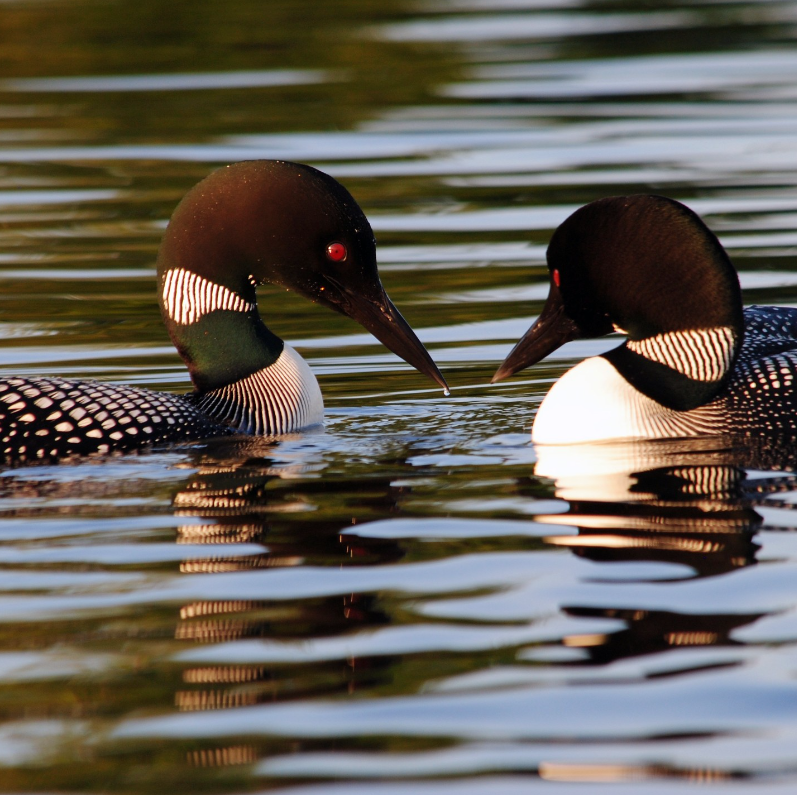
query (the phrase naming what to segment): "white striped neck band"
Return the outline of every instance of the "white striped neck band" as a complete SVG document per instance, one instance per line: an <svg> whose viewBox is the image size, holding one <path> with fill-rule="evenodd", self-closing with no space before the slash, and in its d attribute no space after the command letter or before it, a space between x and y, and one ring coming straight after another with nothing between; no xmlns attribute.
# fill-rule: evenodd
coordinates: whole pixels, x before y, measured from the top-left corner
<svg viewBox="0 0 797 795"><path fill-rule="evenodd" d="M669 332L657 335L641 340L628 340L626 344L628 349L650 360L664 365L694 380L704 382L718 381L725 376L731 364L737 342L735 333L731 327L719 327L717 328Z"/></svg>
<svg viewBox="0 0 797 795"><path fill-rule="evenodd" d="M198 321L205 315L216 310L228 310L242 312L249 312L255 308L255 304L246 301L240 296L226 287L211 281L191 271L181 268L167 270L163 276L163 303L167 315L172 321L182 325L190 325Z"/></svg>

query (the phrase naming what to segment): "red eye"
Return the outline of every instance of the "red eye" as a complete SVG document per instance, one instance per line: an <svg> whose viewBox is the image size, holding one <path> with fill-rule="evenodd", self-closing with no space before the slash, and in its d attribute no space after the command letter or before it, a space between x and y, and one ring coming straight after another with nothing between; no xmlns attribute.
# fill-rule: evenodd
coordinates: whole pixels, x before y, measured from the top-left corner
<svg viewBox="0 0 797 795"><path fill-rule="evenodd" d="M553 269L552 274L553 281L556 287L560 287L561 278L560 277L560 273L558 269Z"/></svg>
<svg viewBox="0 0 797 795"><path fill-rule="evenodd" d="M341 242L333 242L327 246L326 253L329 259L334 262L340 262L345 260L347 256L347 249Z"/></svg>

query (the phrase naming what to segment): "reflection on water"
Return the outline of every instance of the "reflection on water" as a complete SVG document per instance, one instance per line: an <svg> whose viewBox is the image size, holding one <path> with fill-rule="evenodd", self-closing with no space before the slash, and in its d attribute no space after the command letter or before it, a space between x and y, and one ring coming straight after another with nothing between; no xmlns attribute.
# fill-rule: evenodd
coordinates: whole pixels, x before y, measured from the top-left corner
<svg viewBox="0 0 797 795"><path fill-rule="evenodd" d="M536 473L555 479L555 494L569 503L567 512L546 517L538 516L538 520L578 527L578 535L549 536L547 542L564 547L578 555L597 562L663 562L688 569L691 577L716 577L756 563L757 544L753 538L764 519L754 510L751 492L762 493L767 482L748 482L738 452L713 448L709 440L686 443L641 443L621 445L575 445L556 448L540 448ZM722 615L638 609L568 605L565 609L573 615L619 618L628 625L624 632L584 638L591 661L605 663L629 656L654 653L673 648L737 645L730 633L763 617L761 613ZM775 489L783 488L784 478L775 478ZM797 488L797 479L789 478L791 488Z"/></svg>
<svg viewBox="0 0 797 795"><path fill-rule="evenodd" d="M199 449L177 464L170 500L180 568L159 572L155 594L130 583L110 625L105 617L119 584L72 580L69 613L79 618L82 644L127 638L123 653L100 669L107 678L128 654L146 655L156 669L167 666L144 711L123 712L108 725L111 757L131 741L151 761L161 744L185 751L184 764L195 771L241 766L259 776L301 778L441 776L464 771L527 770L548 779L629 780L652 778L732 780L748 767L791 708L771 701L789 677L788 657L768 660L758 682L749 675L769 657L767 642L794 623L779 596L792 568L765 537L783 535L763 519L772 493L788 512L788 495L797 491L794 475L748 473L740 464L750 452L728 449L711 440L539 449L537 466L510 462L525 453L520 439L507 447L507 479L478 487L488 504L499 494L531 507L559 506L559 512L533 511L532 519L463 519L441 515L415 518L430 488L446 490L447 477L426 466L400 475L407 457L369 458L368 467L393 474L305 479L302 475L319 455L329 455L328 440L322 436L290 455L268 445ZM8 499L20 488L32 504L76 493L75 480L52 468L47 474L20 473L8 482ZM102 499L109 489L77 479L79 498L61 514L83 516L90 498ZM733 586L724 578L784 565L789 569ZM783 743L768 754L781 772L789 763ZM476 489L472 471L454 490ZM131 471L112 483L131 489ZM739 735L749 747L739 765ZM46 697L46 674L37 697ZM39 619L26 616L27 632ZM769 578L780 587L760 588Z"/></svg>
<svg viewBox="0 0 797 795"><path fill-rule="evenodd" d="M162 327L154 293L154 256L167 219L182 194L217 164L260 156L310 161L341 179L365 208L376 229L384 284L454 387L448 400L352 323L271 288L259 300L269 324L308 358L326 397L326 429L270 442L198 444L65 467L46 466L0 472L0 790L11 792L283 791L293 793L527 793L554 781L564 793L626 783L637 792L691 791L707 781L722 792L794 790L797 539L795 452L780 439L754 449L712 441L533 449L528 436L535 409L553 381L577 360L612 347L612 340L578 340L509 383L488 387L489 377L546 298L545 248L551 231L575 208L604 195L657 191L684 201L705 217L735 259L746 303L797 303L794 2L586 3L575 0L365 0L164 4L58 0L54 3L5 3L0 11L0 371L25 375L65 375L182 391L190 382Z"/></svg>
<svg viewBox="0 0 797 795"><path fill-rule="evenodd" d="M259 71L211 73L202 74L198 72L148 75L16 79L0 82L0 90L14 92L104 92L127 91L164 91L249 88L269 86L298 85L325 81L325 75L319 72L292 70Z"/></svg>

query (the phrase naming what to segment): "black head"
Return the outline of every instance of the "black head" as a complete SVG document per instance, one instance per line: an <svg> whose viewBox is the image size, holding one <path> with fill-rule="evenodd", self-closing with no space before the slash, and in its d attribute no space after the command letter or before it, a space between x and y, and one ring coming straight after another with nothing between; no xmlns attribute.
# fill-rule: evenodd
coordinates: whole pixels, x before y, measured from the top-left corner
<svg viewBox="0 0 797 795"><path fill-rule="evenodd" d="M493 377L494 382L538 361L567 341L579 337L604 335L615 329L627 332L630 340L640 340L669 332L730 327L741 341L743 333L742 303L737 274L719 241L697 215L679 202L660 196L638 195L600 199L577 210L556 230L550 242L547 254L551 282L550 295L538 320L521 339Z"/></svg>
<svg viewBox="0 0 797 795"><path fill-rule="evenodd" d="M293 291L355 319L398 355L445 387L445 381L425 349L384 292L377 270L375 241L369 222L355 200L339 182L310 166L282 161L252 161L237 163L214 172L188 192L173 215L159 254L158 265L160 275L172 268L184 268L212 282L222 285L254 304L254 283L270 282ZM165 317L174 339L175 329Z"/></svg>
<svg viewBox="0 0 797 795"><path fill-rule="evenodd" d="M162 248L160 260L172 267L185 267L204 277L223 284L231 289L240 289L251 274L258 283L274 283L338 308L325 294L332 282L340 282L375 294L381 289L376 263L375 240L368 220L348 191L333 178L309 166L281 161L245 161L217 170L199 183L187 193L173 214ZM344 250L336 248L329 252L333 244L340 244Z"/></svg>

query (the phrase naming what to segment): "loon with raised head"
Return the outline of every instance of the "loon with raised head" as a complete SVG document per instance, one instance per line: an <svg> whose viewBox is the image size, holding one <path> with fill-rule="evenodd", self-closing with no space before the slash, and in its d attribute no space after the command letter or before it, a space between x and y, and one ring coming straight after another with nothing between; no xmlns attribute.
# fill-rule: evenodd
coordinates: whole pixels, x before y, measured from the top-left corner
<svg viewBox="0 0 797 795"><path fill-rule="evenodd" d="M188 367L195 391L184 396L128 386L57 378L0 378L0 457L8 461L32 461L131 450L154 444L232 434L279 435L322 423L323 402L318 383L304 359L264 325L257 308L256 286L267 282L291 290L354 319L400 357L447 389L445 381L426 350L388 297L378 277L374 236L366 217L348 191L331 177L307 165L278 161L248 161L217 170L189 191L177 207L167 228L156 260L160 309L170 337Z"/></svg>
<svg viewBox="0 0 797 795"><path fill-rule="evenodd" d="M741 437L781 436L797 440L797 310L777 307L743 307L738 277L722 245L699 217L682 203L660 196L636 195L601 199L576 210L553 234L547 252L550 288L542 313L505 359L493 377L493 383L539 361L570 339L605 335L615 330L628 336L622 345L599 356L588 358L564 374L549 391L535 417L531 434L534 443L557 444L640 438L654 439L711 435Z"/></svg>

